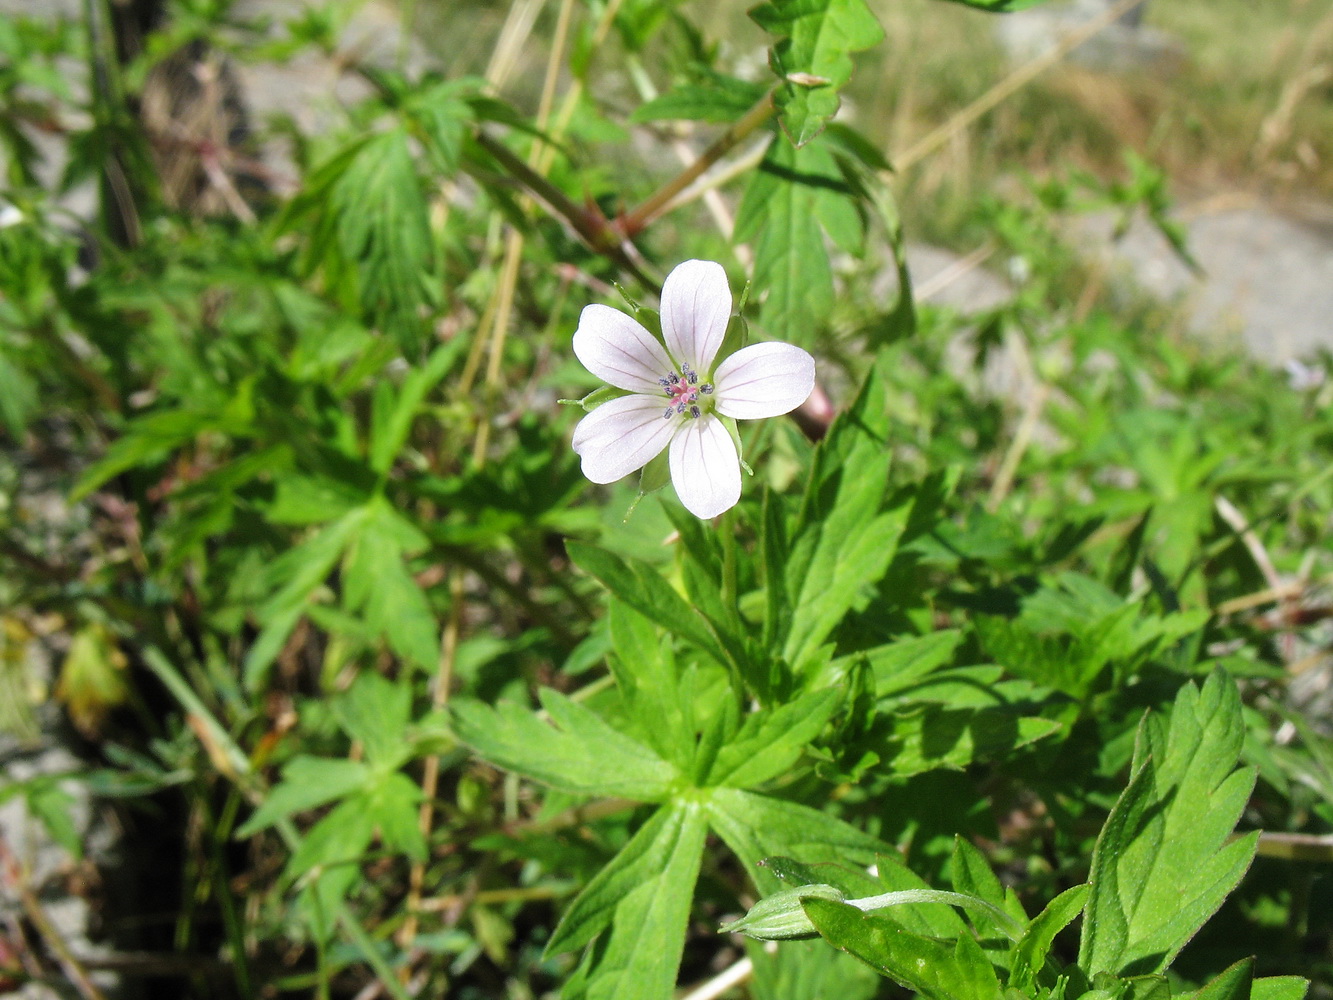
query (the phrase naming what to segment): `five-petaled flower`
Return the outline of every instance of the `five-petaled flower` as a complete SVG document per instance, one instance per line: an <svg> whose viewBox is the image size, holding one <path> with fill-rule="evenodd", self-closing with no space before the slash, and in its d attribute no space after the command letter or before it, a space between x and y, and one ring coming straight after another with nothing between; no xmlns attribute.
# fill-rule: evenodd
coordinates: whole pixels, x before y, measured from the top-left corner
<svg viewBox="0 0 1333 1000"><path fill-rule="evenodd" d="M789 344L773 342L748 346L715 363L730 320L732 299L723 267L711 261L689 260L676 267L666 279L661 296L662 343L628 315L602 304L585 307L572 343L576 356L591 373L627 393L602 404L582 419L573 435L573 449L580 455L583 473L595 483L610 483L645 466L669 446L670 478L684 507L700 518L712 518L738 503L741 490L740 461L730 428L719 418L754 419L783 415L803 403L814 388L814 360L806 351Z"/></svg>

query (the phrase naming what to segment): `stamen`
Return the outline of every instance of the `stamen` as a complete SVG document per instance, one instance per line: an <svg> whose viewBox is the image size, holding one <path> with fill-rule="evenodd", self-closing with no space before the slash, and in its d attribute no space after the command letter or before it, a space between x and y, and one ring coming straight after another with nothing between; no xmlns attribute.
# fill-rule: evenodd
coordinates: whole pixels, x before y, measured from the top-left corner
<svg viewBox="0 0 1333 1000"><path fill-rule="evenodd" d="M701 412L700 408L696 405L692 405L690 408L690 414L692 418L697 419L701 417Z"/></svg>
<svg viewBox="0 0 1333 1000"><path fill-rule="evenodd" d="M663 387L668 388L671 384L670 380L665 376L663 376L658 379L659 384Z"/></svg>
<svg viewBox="0 0 1333 1000"><path fill-rule="evenodd" d="M710 394L714 391L714 387L712 383L705 383L699 387L699 391L705 394Z"/></svg>
<svg viewBox="0 0 1333 1000"><path fill-rule="evenodd" d="M664 419L670 419L673 415L674 411L674 407L668 406L665 410L664 415Z"/></svg>

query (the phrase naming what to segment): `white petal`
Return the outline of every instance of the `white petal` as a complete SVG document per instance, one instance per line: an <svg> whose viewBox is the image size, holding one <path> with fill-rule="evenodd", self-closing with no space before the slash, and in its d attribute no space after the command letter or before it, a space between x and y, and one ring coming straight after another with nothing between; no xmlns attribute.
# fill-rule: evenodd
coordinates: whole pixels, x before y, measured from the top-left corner
<svg viewBox="0 0 1333 1000"><path fill-rule="evenodd" d="M728 510L739 501L741 490L739 461L735 446L726 427L714 417L708 415L699 419L686 421L671 442L669 461L672 483L683 505L695 516L706 519Z"/></svg>
<svg viewBox="0 0 1333 1000"><path fill-rule="evenodd" d="M751 345L728 357L719 365L714 374L717 412L737 419L755 419L775 416L786 413L805 402L813 390L815 370L814 360L806 351L787 343L774 342Z"/></svg>
<svg viewBox="0 0 1333 1000"><path fill-rule="evenodd" d="M678 360L690 365L702 375L706 374L723 340L730 317L732 300L725 272L721 265L711 261L689 260L677 266L668 276L664 284L661 299L661 323L666 345Z"/></svg>
<svg viewBox="0 0 1333 1000"><path fill-rule="evenodd" d="M575 429L572 441L573 449L580 455L583 474L592 482L605 484L613 482L644 466L662 451L679 425L677 419L664 419L667 399L641 395L631 395L611 400L599 406L581 420Z"/></svg>
<svg viewBox="0 0 1333 1000"><path fill-rule="evenodd" d="M661 387L657 380L671 371L673 366L664 348L648 331L626 314L604 305L596 304L584 307L573 340L573 349L580 362L592 373L611 385L634 392L661 393Z"/></svg>

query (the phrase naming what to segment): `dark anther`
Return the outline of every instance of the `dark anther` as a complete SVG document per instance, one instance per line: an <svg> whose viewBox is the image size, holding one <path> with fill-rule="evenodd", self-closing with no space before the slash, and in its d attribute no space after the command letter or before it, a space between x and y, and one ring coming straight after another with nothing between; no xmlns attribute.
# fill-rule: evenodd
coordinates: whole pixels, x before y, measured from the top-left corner
<svg viewBox="0 0 1333 1000"><path fill-rule="evenodd" d="M690 413L692 418L697 419L701 417L701 412L700 408L696 405L690 407Z"/></svg>
<svg viewBox="0 0 1333 1000"><path fill-rule="evenodd" d="M673 406L668 406L665 410L664 415L664 419L670 419L675 411Z"/></svg>
<svg viewBox="0 0 1333 1000"><path fill-rule="evenodd" d="M699 387L699 391L706 394L710 394L714 391L714 387L712 383L705 383Z"/></svg>

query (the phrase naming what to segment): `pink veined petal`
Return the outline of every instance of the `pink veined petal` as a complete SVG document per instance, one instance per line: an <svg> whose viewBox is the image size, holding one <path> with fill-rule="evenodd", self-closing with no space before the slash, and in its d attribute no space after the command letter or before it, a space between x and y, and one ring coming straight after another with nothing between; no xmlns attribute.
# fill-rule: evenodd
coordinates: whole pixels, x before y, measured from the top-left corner
<svg viewBox="0 0 1333 1000"><path fill-rule="evenodd" d="M805 402L813 390L815 370L814 360L806 351L786 343L772 342L752 345L726 358L717 368L713 376L717 412L738 419L755 419L776 416L788 412Z"/></svg>
<svg viewBox="0 0 1333 1000"><path fill-rule="evenodd" d="M715 417L707 415L699 419L685 421L671 441L669 464L673 486L686 509L699 518L711 518L729 509L739 501L741 490L739 460L734 444L726 427Z"/></svg>
<svg viewBox="0 0 1333 1000"><path fill-rule="evenodd" d="M664 419L665 398L631 395L613 399L599 406L581 420L575 429L572 441L573 450L580 455L583 474L592 482L604 484L613 482L643 467L664 449L678 426L678 421Z"/></svg>
<svg viewBox="0 0 1333 1000"><path fill-rule="evenodd" d="M678 360L691 366L702 376L706 374L723 341L730 316L732 301L725 272L721 265L711 261L689 260L678 265L666 278L661 297L661 322L665 343Z"/></svg>
<svg viewBox="0 0 1333 1000"><path fill-rule="evenodd" d="M573 349L580 362L592 373L611 385L634 392L662 393L658 379L670 372L673 366L664 348L650 333L628 315L605 305L595 304L584 307L573 340Z"/></svg>

